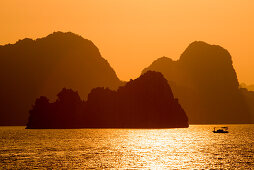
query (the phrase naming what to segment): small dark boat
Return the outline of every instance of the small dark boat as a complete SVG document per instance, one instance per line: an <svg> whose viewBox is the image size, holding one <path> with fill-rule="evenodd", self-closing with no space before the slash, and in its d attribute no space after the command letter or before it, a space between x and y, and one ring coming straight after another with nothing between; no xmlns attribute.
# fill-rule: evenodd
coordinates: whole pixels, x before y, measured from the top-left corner
<svg viewBox="0 0 254 170"><path fill-rule="evenodd" d="M217 129L214 127L213 133L230 133L228 131L228 127L222 127L218 129Z"/></svg>

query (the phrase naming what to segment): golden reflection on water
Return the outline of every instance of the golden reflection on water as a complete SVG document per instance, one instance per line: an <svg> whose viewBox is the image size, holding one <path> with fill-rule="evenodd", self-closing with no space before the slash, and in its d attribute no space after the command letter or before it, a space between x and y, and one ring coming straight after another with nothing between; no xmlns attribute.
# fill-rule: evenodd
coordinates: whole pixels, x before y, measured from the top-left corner
<svg viewBox="0 0 254 170"><path fill-rule="evenodd" d="M0 164L3 169L22 168L69 168L67 169L76 168L119 168L166 169L186 169L195 168L199 169L203 168L208 169L228 168L233 169L239 168L244 169L251 169L254 165L254 125L229 125L229 134L216 134L212 133L214 125L192 125L187 129L93 129L37 130L25 130L24 127L0 127Z"/></svg>

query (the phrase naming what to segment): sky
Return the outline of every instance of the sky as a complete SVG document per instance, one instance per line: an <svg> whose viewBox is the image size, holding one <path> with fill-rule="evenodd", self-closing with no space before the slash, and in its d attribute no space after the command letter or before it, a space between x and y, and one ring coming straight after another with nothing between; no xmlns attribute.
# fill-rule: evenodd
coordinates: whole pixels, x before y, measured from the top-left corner
<svg viewBox="0 0 254 170"><path fill-rule="evenodd" d="M121 80L127 80L138 77L143 69L148 66L155 60L160 57L165 56L177 60L190 43L197 40L222 46L229 51L232 56L234 66L238 76L239 82L244 82L248 84L254 84L254 0L24 0L0 0L0 45L11 43L15 43L18 39L29 38L35 39L43 37L55 31L73 32L93 41L93 42L99 49L103 58L107 59Z"/></svg>

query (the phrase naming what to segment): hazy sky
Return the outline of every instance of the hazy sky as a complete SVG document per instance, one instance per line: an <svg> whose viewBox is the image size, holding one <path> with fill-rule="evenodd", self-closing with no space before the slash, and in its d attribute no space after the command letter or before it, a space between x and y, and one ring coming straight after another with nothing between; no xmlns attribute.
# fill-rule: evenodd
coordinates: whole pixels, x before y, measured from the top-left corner
<svg viewBox="0 0 254 170"><path fill-rule="evenodd" d="M18 39L22 39L26 37L33 38L43 37L55 31L70 31L81 35L85 38L92 40L99 49L103 57L108 60L117 73L120 79L125 80L139 76L143 68L151 64L151 62L160 57L165 56L175 59L178 59L180 55L191 42L197 40L201 40L211 44L217 44L222 46L228 50L232 55L235 68L240 82L245 82L249 84L254 83L254 0L0 0L0 44L15 43Z"/></svg>

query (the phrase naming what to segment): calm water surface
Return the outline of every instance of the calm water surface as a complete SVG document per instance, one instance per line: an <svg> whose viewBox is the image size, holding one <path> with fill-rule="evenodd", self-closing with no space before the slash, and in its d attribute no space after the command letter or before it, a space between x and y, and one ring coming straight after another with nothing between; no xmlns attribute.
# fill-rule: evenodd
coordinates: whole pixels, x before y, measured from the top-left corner
<svg viewBox="0 0 254 170"><path fill-rule="evenodd" d="M226 134L216 134L212 133L214 125L192 125L186 129L87 129L44 130L27 130L22 127L0 127L0 165L1 169L48 168L52 169L65 168L94 168L98 169L103 168L119 168L164 169L188 169L193 168L202 169L200 168L211 169L225 168L234 169L250 169L254 168L254 125L228 125L230 133Z"/></svg>

